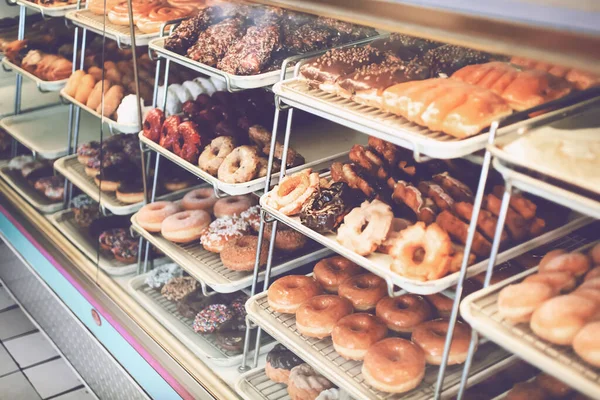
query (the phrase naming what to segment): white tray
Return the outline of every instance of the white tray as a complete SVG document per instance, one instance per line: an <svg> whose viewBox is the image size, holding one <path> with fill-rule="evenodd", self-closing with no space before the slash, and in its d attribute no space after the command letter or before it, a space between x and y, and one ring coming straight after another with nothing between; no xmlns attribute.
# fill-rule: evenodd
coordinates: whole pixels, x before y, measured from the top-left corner
<svg viewBox="0 0 600 400"><path fill-rule="evenodd" d="M20 172L16 172L6 167L0 167L0 177L6 181L14 190L30 204L40 212L45 214L57 212L63 208L63 204L61 200L59 203L51 201L40 193L25 179L21 176Z"/></svg>
<svg viewBox="0 0 600 400"><path fill-rule="evenodd" d="M0 122L0 127L4 128L9 134L26 147L41 157L47 159L53 159L67 155L68 123L69 106L59 105L4 118ZM92 116L84 114L81 118L79 133L79 143L84 143L100 139L100 129L98 129L98 122Z"/></svg>
<svg viewBox="0 0 600 400"><path fill-rule="evenodd" d="M362 361L349 361L336 354L330 337L323 339L308 338L297 332L294 314L280 314L270 309L267 302L267 294L263 292L250 298L246 304L246 308L250 319L290 350L295 353L338 386L344 389L354 398L363 400L404 399L412 400L421 399L430 399L435 391L435 387L439 368L427 365L424 379L420 386L407 393L395 395L375 390L365 383L361 373ZM491 375L506 364L513 361L508 353L492 343L487 342L480 345L473 360L469 382L480 381ZM463 368L462 364L447 367L445 378L445 388L442 394L443 398L451 397L457 393Z"/></svg>
<svg viewBox="0 0 600 400"><path fill-rule="evenodd" d="M358 264L370 271L382 277L403 289L411 293L426 295L440 292L454 285L458 282L460 271L448 275L439 279L424 282L406 278L389 270L393 258L386 254L376 252L368 256L361 256L341 245L336 239L336 233L321 234L303 225L298 217L289 217L270 207L265 204L265 194L260 199L260 204L263 209L280 221L328 248ZM591 218L577 216L563 226L555 229L513 247L498 254L497 263L505 262L550 241L567 234L574 230L592 222ZM487 269L487 259L468 267L467 277L473 276Z"/></svg>
<svg viewBox="0 0 600 400"><path fill-rule="evenodd" d="M77 4L71 4L64 6L48 7L39 5L29 1L23 0L16 0L16 4L22 5L30 9L40 12L43 17L64 17L68 10L72 10L77 8Z"/></svg>
<svg viewBox="0 0 600 400"><path fill-rule="evenodd" d="M197 356L205 360L207 360L219 366L234 366L240 363L242 356L242 352L235 352L223 349L218 346L217 341L216 334L210 334L202 335L195 332L192 327L194 320L189 318L184 317L178 312L176 303L167 299L161 295L159 291L148 287L145 283L146 277L149 273L133 277L128 284L128 289L135 299L192 352ZM266 352L273 348L276 343L270 338L263 334L262 339L261 353ZM250 354L254 354L253 350Z"/></svg>
<svg viewBox="0 0 600 400"><path fill-rule="evenodd" d="M273 92L289 105L335 122L415 151L422 155L436 158L447 159L463 157L485 148L489 134L486 130L481 134L465 139L459 139L441 132L434 132L425 127L410 122L403 118L370 106L362 105L348 99L316 89L309 88L307 83L297 78L293 78L276 83L273 87ZM559 110L501 128L498 132L499 135L516 130L520 127L562 111Z"/></svg>
<svg viewBox="0 0 600 400"><path fill-rule="evenodd" d="M60 98L57 92L41 93L37 88L34 82L26 79L22 80L21 99L21 113L29 112L42 107L46 107L60 104ZM16 74L10 72L2 75L0 79L0 105L0 118L14 114L14 99L16 91Z"/></svg>
<svg viewBox="0 0 600 400"><path fill-rule="evenodd" d="M579 358L570 346L558 346L547 343L536 336L531 330L528 324L513 324L503 320L497 313L497 298L500 290L506 286L520 281L526 277L538 271L537 266L511 278L467 296L461 303L460 308L461 315L473 328L492 341L504 347L526 361L546 372L561 379L577 390L594 398L599 398L600 388L600 369L590 366ZM581 249L591 246L590 240L580 236L572 235L564 240L559 247L569 250Z"/></svg>
<svg viewBox="0 0 600 400"><path fill-rule="evenodd" d="M136 215L132 215L131 220L133 229L152 244L184 269L192 276L210 287L214 290L221 293L231 293L252 286L253 271L233 271L223 266L219 254L206 251L198 241L189 244L181 245L168 241L158 234L152 234L141 227L137 222ZM315 249L314 245L303 251L295 252L293 259L286 258L279 262L275 258L271 271L271 277L278 276L298 267L322 259L332 253L326 248ZM265 272L263 269L259 274L258 282L264 281Z"/></svg>
<svg viewBox="0 0 600 400"><path fill-rule="evenodd" d="M99 113L65 93L64 89L60 90L60 94L64 99L73 104L79 107L95 117L100 119L112 130L123 133L135 133L139 132L141 128L139 124L130 124L120 123L107 117L103 116Z"/></svg>
<svg viewBox="0 0 600 400"><path fill-rule="evenodd" d="M324 120L320 120L313 124L303 126L298 128L296 134L291 136L290 145L306 159L306 164L288 169L288 174L310 167L317 171L323 168L328 168L335 159L347 159L347 155L354 144L366 144L368 138L358 132ZM202 170L197 166L182 159L175 154L147 138L140 131L139 139L147 146L205 181L210 183L217 189L231 195L240 195L252 193L264 189L266 177L258 178L248 182L236 184L229 184L222 181ZM272 183L278 182L279 172L273 174Z"/></svg>
<svg viewBox="0 0 600 400"><path fill-rule="evenodd" d="M67 83L68 79L59 80L55 81L45 81L41 79L33 74L14 64L9 61L8 58L3 58L1 62L8 68L9 68L17 73L22 75L35 82L36 86L42 91L58 91L62 89Z"/></svg>
<svg viewBox="0 0 600 400"><path fill-rule="evenodd" d="M235 391L245 400L292 400L287 391L287 385L280 383L273 382L266 376L264 368L258 368L249 371L241 375L235 383Z"/></svg>

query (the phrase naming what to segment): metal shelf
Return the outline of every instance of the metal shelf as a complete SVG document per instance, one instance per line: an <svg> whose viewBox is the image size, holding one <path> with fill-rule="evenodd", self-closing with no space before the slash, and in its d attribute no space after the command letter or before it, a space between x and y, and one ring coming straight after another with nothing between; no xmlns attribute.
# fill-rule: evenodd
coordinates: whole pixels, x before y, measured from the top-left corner
<svg viewBox="0 0 600 400"><path fill-rule="evenodd" d="M52 81L46 81L27 71L21 67L14 64L7 58L3 58L1 62L2 62L3 66L13 71L18 74L22 75L34 82L40 91L47 92L60 91L66 84L69 78L60 80Z"/></svg>
<svg viewBox="0 0 600 400"><path fill-rule="evenodd" d="M14 171L5 166L0 167L0 177L30 204L40 212L46 214L57 212L63 208L63 204L62 201L57 202L53 202L40 193L27 181L21 176L20 171Z"/></svg>

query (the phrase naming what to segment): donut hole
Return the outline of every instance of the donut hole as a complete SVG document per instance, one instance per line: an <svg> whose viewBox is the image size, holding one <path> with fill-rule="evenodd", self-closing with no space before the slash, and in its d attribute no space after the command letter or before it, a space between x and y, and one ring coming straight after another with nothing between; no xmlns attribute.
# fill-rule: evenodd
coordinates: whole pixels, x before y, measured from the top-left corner
<svg viewBox="0 0 600 400"><path fill-rule="evenodd" d="M441 337L446 337L447 333L447 331L443 329L439 328L432 328L431 331L432 334Z"/></svg>
<svg viewBox="0 0 600 400"><path fill-rule="evenodd" d="M358 333L358 332L362 332L363 330L362 326L358 325L353 325L349 327L350 331Z"/></svg>
<svg viewBox="0 0 600 400"><path fill-rule="evenodd" d="M424 248L421 246L416 246L413 253L412 257L412 261L416 264L418 264L422 263L425 257L426 252Z"/></svg>
<svg viewBox="0 0 600 400"><path fill-rule="evenodd" d="M388 356L387 354L387 359L392 362L397 362L401 361L401 356L396 354L389 354Z"/></svg>
<svg viewBox="0 0 600 400"><path fill-rule="evenodd" d="M410 307L409 304L406 303L402 301L399 301L395 302L395 308L401 310L405 310L409 308Z"/></svg>
<svg viewBox="0 0 600 400"><path fill-rule="evenodd" d="M371 284L369 282L365 281L356 281L355 284L355 288L363 290L371 288Z"/></svg>
<svg viewBox="0 0 600 400"><path fill-rule="evenodd" d="M329 306L329 302L318 302L313 305L314 310L319 311L325 310Z"/></svg>

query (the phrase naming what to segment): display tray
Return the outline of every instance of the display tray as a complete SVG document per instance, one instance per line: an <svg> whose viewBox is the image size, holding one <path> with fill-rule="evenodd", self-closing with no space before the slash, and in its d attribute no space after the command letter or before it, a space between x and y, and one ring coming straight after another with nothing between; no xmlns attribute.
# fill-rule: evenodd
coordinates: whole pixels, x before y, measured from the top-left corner
<svg viewBox="0 0 600 400"><path fill-rule="evenodd" d="M349 361L338 355L334 349L331 338L318 339L305 337L296 329L295 314L281 314L272 310L268 305L267 293L261 293L249 299L246 305L249 318L278 341L292 351L338 386L344 389L354 398L364 400L401 399L430 399L434 394L439 367L427 365L425 373L425 378L419 386L411 391L401 394L392 394L379 391L366 384L361 372L362 362L358 361ZM481 381L514 360L508 353L491 342L480 343L471 367L470 384ZM447 398L455 395L459 388L463 365L447 366L442 397Z"/></svg>
<svg viewBox="0 0 600 400"><path fill-rule="evenodd" d="M22 81L21 98L21 112L26 113L44 107L60 105L60 98L57 92L41 93L33 82L26 79ZM4 99L0 103L0 118L13 115L15 110L14 103L14 98L16 91L15 83L17 74L11 73L4 73L0 79L0 99Z"/></svg>
<svg viewBox="0 0 600 400"><path fill-rule="evenodd" d="M66 13L66 18L72 21L75 25L89 30L99 35L116 41L121 45L131 46L132 42L129 26L116 25L112 23L102 15L93 14L89 9L82 9L80 10L73 10ZM149 34L143 33L135 26L134 31L136 46L143 46L148 45L150 39L160 36L158 32Z"/></svg>
<svg viewBox="0 0 600 400"><path fill-rule="evenodd" d="M65 93L64 89L60 90L60 94L64 99L73 104L79 107L87 112L93 116L99 119L108 126L111 131L115 131L123 133L135 133L140 131L140 124L130 124L120 123L107 117L103 116L95 110L82 103L78 101L74 98Z"/></svg>
<svg viewBox="0 0 600 400"><path fill-rule="evenodd" d="M522 359L569 384L573 388L596 399L600 391L600 369L591 366L580 359L570 346L559 346L551 344L541 339L531 331L529 324L513 324L505 320L498 314L497 305L497 300L500 290L509 285L521 281L526 277L537 272L539 268L535 267L513 277L467 296L461 303L460 308L461 315L473 328L492 341L517 354ZM569 250L584 249L591 246L590 240L579 235L571 235L552 248L563 248Z"/></svg>
<svg viewBox="0 0 600 400"><path fill-rule="evenodd" d="M67 83L68 79L59 80L55 81L45 81L31 73L9 61L8 58L3 58L1 62L8 68L9 68L15 72L24 76L34 82L38 88L42 91L58 91L62 89Z"/></svg>
<svg viewBox="0 0 600 400"><path fill-rule="evenodd" d="M373 253L368 256L361 256L338 243L335 233L323 234L319 233L303 225L298 217L287 216L265 204L266 194L260 197L260 204L263 209L277 219L308 237L376 274L384 278L390 282L411 293L426 295L440 292L456 284L459 279L460 271L448 275L440 279L428 281L422 281L406 278L391 271L392 256L381 253ZM594 221L590 218L576 215L567 223L553 230L503 251L498 254L497 263L501 263L525 253L543 244L565 235ZM471 277L487 269L488 260L486 259L468 267L467 272L467 277Z"/></svg>
<svg viewBox="0 0 600 400"><path fill-rule="evenodd" d="M354 144L366 144L368 138L358 132L324 120L320 120L313 124L303 124L297 130L296 134L292 136L290 146L300 154L305 157L306 161L303 165L288 169L287 174L311 167L315 170L329 167L332 162L337 159L346 159L348 153ZM266 177L254 179L248 182L235 184L226 183L200 169L197 165L187 162L175 154L147 138L140 131L139 135L140 141L153 150L207 182L211 183L215 189L231 195L240 195L252 193L264 189ZM273 174L272 183L277 183L279 176L279 172Z"/></svg>
<svg viewBox="0 0 600 400"><path fill-rule="evenodd" d="M143 206L143 202L132 204L124 203L118 200L115 192L101 192L95 182L93 178L88 176L85 172L85 166L77 160L77 155L71 155L59 159L55 161L54 166L55 170L57 171L95 201L102 204L100 205L116 215L128 215L133 213ZM173 200L183 196L188 191L192 190L197 187L190 187L184 189L168 193L157 197L157 200Z"/></svg>
<svg viewBox="0 0 600 400"><path fill-rule="evenodd" d="M159 291L151 288L144 283L148 273L132 278L128 284L128 288L136 300L192 352L199 357L220 366L232 366L239 365L243 353L224 349L218 345L216 334L208 334L202 335L195 332L192 327L194 320L183 316L177 311L177 303L169 300L162 296ZM261 339L261 352L267 352L277 343L264 334Z"/></svg>
<svg viewBox="0 0 600 400"><path fill-rule="evenodd" d="M225 267L221 261L219 254L208 251L197 241L187 244L179 244L168 241L159 234L154 234L147 231L138 224L136 215L132 215L131 220L133 229L157 248L188 272L191 276L204 283L216 291L222 293L231 293L252 286L253 271L234 271ZM309 242L305 248L291 254L287 257L283 258L274 257L271 273L271 277L278 276L298 267L318 260L332 254L329 250ZM265 271L261 270L258 277L259 282L264 280Z"/></svg>
<svg viewBox="0 0 600 400"><path fill-rule="evenodd" d="M310 88L306 82L297 78L293 78L274 84L273 89L274 93L279 96L283 102L297 108L360 131L369 135L374 136L412 150L426 156L443 159L449 159L463 157L485 148L489 135L487 131L465 139L460 139L441 132L435 132L393 114L385 112L377 108L359 104L351 100L316 89ZM561 109L498 129L498 135L518 130L519 128L545 118L554 113L561 113L565 109Z"/></svg>
<svg viewBox="0 0 600 400"><path fill-rule="evenodd" d="M236 382L235 387L237 393L245 400L291 400L287 390L287 385L271 381L266 375L264 368L257 368L242 374Z"/></svg>
<svg viewBox="0 0 600 400"><path fill-rule="evenodd" d="M53 159L67 155L68 143L69 106L59 105L4 118L0 122L0 127L4 128L9 134L26 147L39 156L46 159ZM79 135L79 142L83 143L100 139L100 133L97 122L92 116L86 114L81 116Z"/></svg>
<svg viewBox="0 0 600 400"><path fill-rule="evenodd" d="M57 212L63 208L63 202L53 202L44 196L39 192L17 171L12 170L7 167L0 167L0 177L6 181L12 188L30 204L40 212L45 214Z"/></svg>
<svg viewBox="0 0 600 400"><path fill-rule="evenodd" d="M77 4L75 3L63 6L43 6L29 1L23 0L15 0L17 4L39 12L44 17L64 17L68 11L73 10L77 8Z"/></svg>

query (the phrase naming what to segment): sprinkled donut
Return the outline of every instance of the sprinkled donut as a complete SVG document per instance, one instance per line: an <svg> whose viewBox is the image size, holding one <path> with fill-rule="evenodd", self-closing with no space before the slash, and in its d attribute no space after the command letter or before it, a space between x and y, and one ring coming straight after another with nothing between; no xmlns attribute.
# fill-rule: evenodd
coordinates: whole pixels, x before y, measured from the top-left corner
<svg viewBox="0 0 600 400"><path fill-rule="evenodd" d="M249 233L249 226L246 221L239 217L229 217L228 216L219 218L212 222L209 226L203 233L200 239L201 243L206 250L217 253L220 253L227 242L232 239Z"/></svg>
<svg viewBox="0 0 600 400"><path fill-rule="evenodd" d="M223 324L233 318L233 314L227 305L223 304L211 304L196 315L193 325L194 331L198 333L210 333L214 332Z"/></svg>

